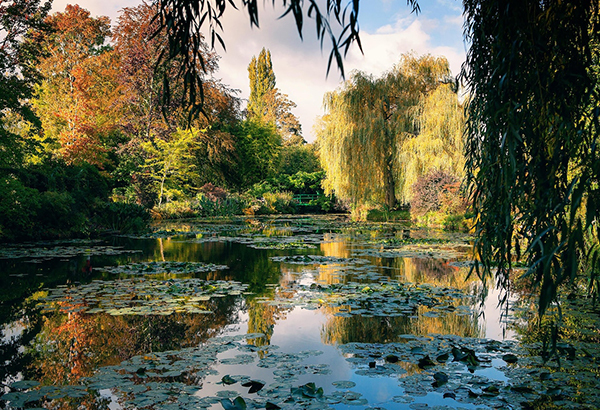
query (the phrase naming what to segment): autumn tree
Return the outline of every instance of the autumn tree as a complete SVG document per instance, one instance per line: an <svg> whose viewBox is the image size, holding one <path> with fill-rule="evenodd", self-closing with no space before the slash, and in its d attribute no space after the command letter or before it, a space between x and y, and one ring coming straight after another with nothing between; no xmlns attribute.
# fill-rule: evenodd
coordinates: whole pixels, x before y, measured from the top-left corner
<svg viewBox="0 0 600 410"><path fill-rule="evenodd" d="M334 192L338 197L349 200L356 205L366 203L382 204L391 209L396 206L397 199L407 199L409 191L400 159L407 143L419 133L417 122L419 107L428 96L441 86L442 82L448 79L450 73L447 60L442 57L404 55L399 63L389 72L378 78L359 72L353 73L352 78L335 91L325 95L324 104L327 112L318 131L321 163L328 176L324 182L327 192Z"/></svg>
<svg viewBox="0 0 600 410"><path fill-rule="evenodd" d="M36 88L33 104L36 112L42 122L45 139L51 143L47 145L69 164L74 164L86 162L102 167L109 161L108 155L114 145L111 139L118 130L117 126L120 115L120 96L118 55L106 44L110 34L110 20L106 17L93 18L88 11L78 6L68 5L64 12L58 12L48 17L47 23L53 29L50 34L39 36L44 48L45 56L40 62L38 67L45 80Z"/></svg>
<svg viewBox="0 0 600 410"><path fill-rule="evenodd" d="M202 129L202 133L194 132L194 148L189 159L197 171L193 181L188 180L187 184L199 187L208 182L225 184L227 170L233 167L234 157L234 141L229 129L240 120L240 102L235 93L213 77L218 68L218 56L202 41L204 64L203 83L204 113L190 122L182 101L185 86L178 76L179 69L178 60L162 61L159 56L168 51L168 40L165 33L156 34L158 22L152 20L157 11L156 5L143 2L140 6L122 9L113 36L115 48L120 57L120 83L123 90L123 104L125 108L122 124L127 140L120 145L118 153L121 160L118 172L119 183L126 189L133 190L140 201L147 197L149 186L146 176L148 168L143 167L144 162L162 161L169 153L160 153L159 149L166 149L181 137L181 130L190 127L195 130ZM160 204L164 196L157 193ZM164 99L166 92L171 98Z"/></svg>

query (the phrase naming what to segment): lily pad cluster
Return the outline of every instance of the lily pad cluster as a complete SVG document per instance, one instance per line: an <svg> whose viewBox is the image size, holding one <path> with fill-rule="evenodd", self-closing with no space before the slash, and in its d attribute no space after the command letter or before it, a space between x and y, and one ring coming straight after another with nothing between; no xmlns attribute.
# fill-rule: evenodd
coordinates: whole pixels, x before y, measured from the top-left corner
<svg viewBox="0 0 600 410"><path fill-rule="evenodd" d="M583 383L564 383L568 379L563 372L572 367L550 370L541 363L541 358L530 356L524 347L516 341L498 341L485 339L465 338L449 335L431 335L424 337L412 335L403 335L405 342L381 344L351 343L340 346L342 352L357 374L374 377L398 377L400 387L404 389L404 395L393 398L395 402L410 403L427 394L436 393L461 403L467 403L485 408L514 408L515 404L522 403L524 408L531 407L531 403L540 402L552 403L557 408L573 409L588 408L572 400L575 396L585 394L584 403L592 404L592 408L600 403L600 395L595 387L580 393ZM591 376L591 369L582 366L580 374L571 376L582 380Z"/></svg>
<svg viewBox="0 0 600 410"><path fill-rule="evenodd" d="M465 246L456 244L409 244L398 247L387 247L358 249L353 251L353 255L360 257L368 256L372 256L388 258L429 258L446 260L459 258L467 256Z"/></svg>
<svg viewBox="0 0 600 410"><path fill-rule="evenodd" d="M326 365L307 365L302 369L298 364L309 357L321 354L317 351L308 351L295 354L282 354L270 353L260 361L259 366L273 369L276 381L269 384L243 375L223 375L220 380L222 388L212 394L204 394L202 383L207 376L220 374L214 367L220 364L224 370L230 365L241 364L234 360L218 359L219 355L226 352L239 353L233 357L251 357L250 363L257 359L257 355L244 353L258 349L254 346L243 343L239 341L265 336L258 334L218 337L209 340L199 347L154 353L136 356L117 365L100 368L92 377L84 378L81 385L59 386L39 386L38 382L28 381L15 382L10 388L15 391L1 397L13 407L23 407L27 404L55 398L79 398L110 388L122 407L128 409L150 407L158 409L181 408L207 408L221 402L226 409L246 407L272 409L290 407L290 403L323 402L330 399L323 395L323 390L315 387L313 382L299 386L290 383L301 374L323 374L328 370ZM237 398L241 394L247 395L247 399ZM240 362L248 365L248 358ZM292 364L297 365L296 369L291 368Z"/></svg>
<svg viewBox="0 0 600 410"><path fill-rule="evenodd" d="M9 403L11 408L23 408L27 406L41 401L62 399L66 398L71 399L78 399L88 396L89 392L86 386L78 385L52 386L41 386L39 382L27 380L23 380L10 384L10 392L0 396L2 400Z"/></svg>
<svg viewBox="0 0 600 410"><path fill-rule="evenodd" d="M430 316L437 316L445 312L456 312L464 315L471 314L471 308L464 304L455 307L455 301L463 299L467 304L471 297L454 288L437 287L426 284L418 285L398 282L365 284L356 282L349 283L325 284L294 284L292 288L296 290L293 300L284 299L277 294L274 299L263 299L262 302L277 305L293 304L299 306L314 308L324 306L341 308L335 315L345 317L358 316L383 317L406 316L414 315L419 307L426 307L432 309L426 313Z"/></svg>
<svg viewBox="0 0 600 410"><path fill-rule="evenodd" d="M193 278L189 279L170 279L165 281L134 278L110 281L94 281L88 284L69 287L63 286L48 290L48 294L44 299L43 308L50 310L57 308L65 312L107 313L113 315L168 315L176 312L199 313L213 313L205 309L204 303L214 297L237 296L246 292L248 285L233 281L211 281Z"/></svg>
<svg viewBox="0 0 600 410"><path fill-rule="evenodd" d="M340 264L344 264L348 265L353 264L368 264L369 260L354 258L348 258L328 256L314 255L292 255L290 256L281 256L271 257L270 259L276 262L280 262L289 264L308 265L319 265Z"/></svg>
<svg viewBox="0 0 600 410"><path fill-rule="evenodd" d="M137 263L115 266L106 266L101 269L107 272L118 275L149 275L168 274L172 275L185 274L193 274L209 272L228 269L228 266L209 263L197 262L184 262L162 261Z"/></svg>
<svg viewBox="0 0 600 410"><path fill-rule="evenodd" d="M4 247L0 249L0 259L12 259L27 258L30 263L38 263L55 258L65 259L83 255L99 256L127 254L128 253L138 253L142 251L127 249L120 247L101 245L91 242L79 245L82 242L76 242L78 246L66 244L58 245L44 242L18 246L8 247Z"/></svg>

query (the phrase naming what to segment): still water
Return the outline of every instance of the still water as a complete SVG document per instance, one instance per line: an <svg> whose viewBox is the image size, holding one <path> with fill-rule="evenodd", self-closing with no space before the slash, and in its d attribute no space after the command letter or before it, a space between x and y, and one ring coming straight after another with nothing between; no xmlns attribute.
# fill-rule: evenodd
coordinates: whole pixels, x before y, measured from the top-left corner
<svg viewBox="0 0 600 410"><path fill-rule="evenodd" d="M397 223L352 224L343 216L241 219L214 222L188 221L158 225L153 234L142 237L113 236L93 241L52 242L6 246L0 252L1 383L0 408L141 408L174 409L205 408L232 410L255 408L349 409L354 408L414 409L423 408L501 408L509 399L497 392L507 384L507 352L517 351L514 332L505 323L494 288L482 302L482 286L476 278L468 278L470 239L467 235L412 229Z"/></svg>

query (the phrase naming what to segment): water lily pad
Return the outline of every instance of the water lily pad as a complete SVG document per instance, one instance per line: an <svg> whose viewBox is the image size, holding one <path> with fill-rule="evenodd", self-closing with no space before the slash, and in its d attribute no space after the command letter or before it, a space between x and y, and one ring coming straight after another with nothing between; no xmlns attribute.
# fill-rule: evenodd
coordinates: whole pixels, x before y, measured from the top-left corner
<svg viewBox="0 0 600 410"><path fill-rule="evenodd" d="M13 382L10 386L11 388L16 389L23 390L28 389L39 386L40 384L39 382L31 380L21 380L23 381L19 381Z"/></svg>
<svg viewBox="0 0 600 410"><path fill-rule="evenodd" d="M333 384L332 385L339 389L348 389L352 388L356 386L356 383L351 381L335 381L331 383Z"/></svg>
<svg viewBox="0 0 600 410"><path fill-rule="evenodd" d="M152 262L146 262L115 266L104 266L101 270L117 275L152 275L167 274L171 275L188 274L194 274L228 269L228 266L209 263L197 262L156 261Z"/></svg>
<svg viewBox="0 0 600 410"><path fill-rule="evenodd" d="M45 302L42 306L58 306L61 310L68 312L71 306L75 306L88 313L100 313L105 312L114 316L127 315L169 315L175 312L183 312L201 314L207 314L212 313L201 304L206 300L231 295L237 295L248 288L248 285L233 281L211 281L192 278L190 279L171 279L167 281L143 279L126 279L110 281L94 281L88 284L63 288L56 288L48 291L48 295L43 298Z"/></svg>

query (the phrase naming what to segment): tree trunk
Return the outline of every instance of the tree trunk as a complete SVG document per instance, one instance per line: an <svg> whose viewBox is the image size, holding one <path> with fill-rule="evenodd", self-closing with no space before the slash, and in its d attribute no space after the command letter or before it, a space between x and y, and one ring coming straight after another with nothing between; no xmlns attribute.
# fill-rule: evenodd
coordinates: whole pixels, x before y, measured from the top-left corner
<svg viewBox="0 0 600 410"><path fill-rule="evenodd" d="M383 171L384 171L383 179L384 187L384 196L385 204L389 210L393 209L396 205L395 188L395 183L393 174L392 169L392 156L390 155L386 160L386 164Z"/></svg>

